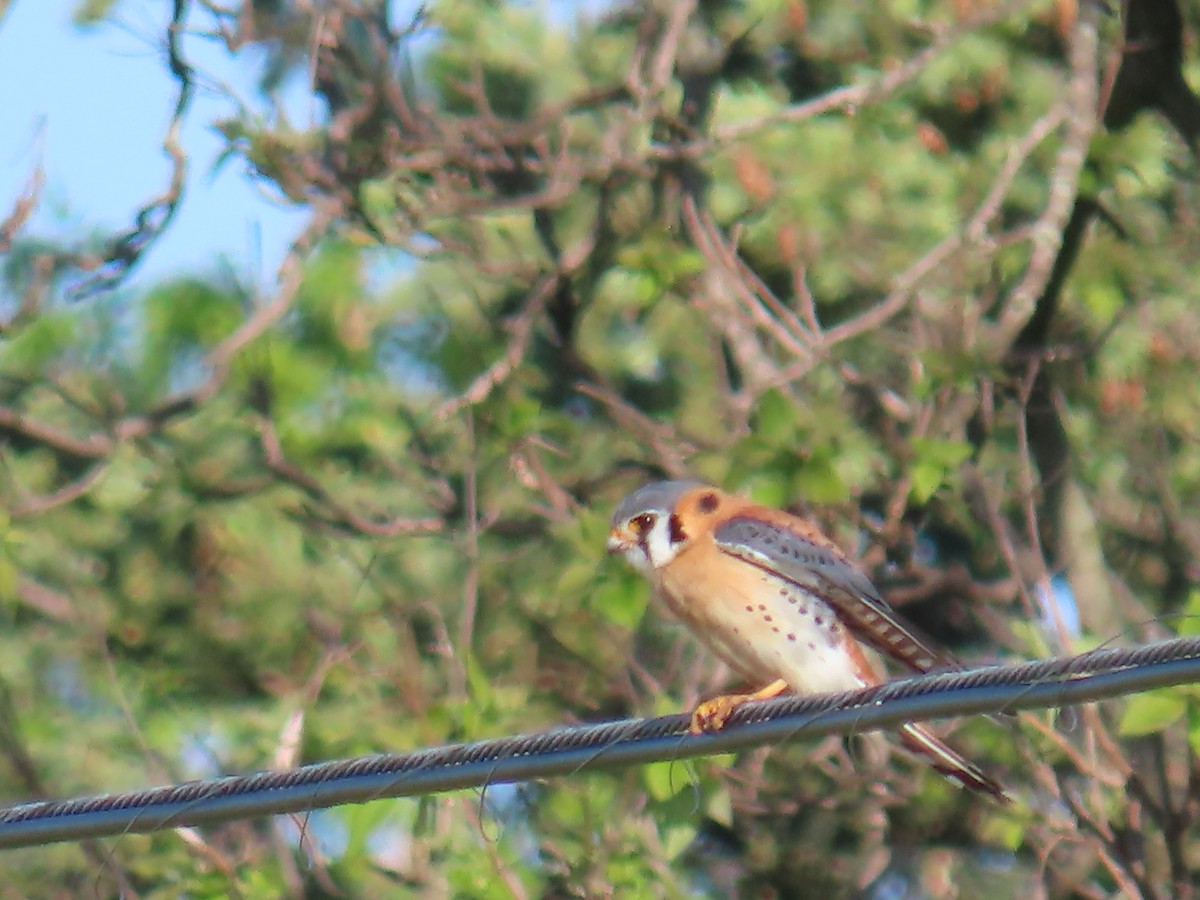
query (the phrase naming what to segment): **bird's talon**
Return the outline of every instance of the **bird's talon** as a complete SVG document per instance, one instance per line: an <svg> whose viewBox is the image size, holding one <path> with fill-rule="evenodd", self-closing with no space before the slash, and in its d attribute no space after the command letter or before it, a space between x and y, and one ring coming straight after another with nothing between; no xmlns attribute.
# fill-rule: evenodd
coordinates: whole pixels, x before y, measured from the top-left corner
<svg viewBox="0 0 1200 900"><path fill-rule="evenodd" d="M689 730L693 734L698 734L716 732L723 729L734 710L744 702L742 697L720 696L698 704L692 715Z"/></svg>

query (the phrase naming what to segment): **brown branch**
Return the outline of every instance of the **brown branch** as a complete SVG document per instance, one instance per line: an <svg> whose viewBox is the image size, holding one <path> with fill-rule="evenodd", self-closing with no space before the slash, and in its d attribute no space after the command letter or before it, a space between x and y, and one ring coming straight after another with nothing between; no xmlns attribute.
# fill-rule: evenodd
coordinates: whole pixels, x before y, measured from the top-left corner
<svg viewBox="0 0 1200 900"><path fill-rule="evenodd" d="M463 502L466 525L465 571L462 576L462 599L457 634L452 686L454 695L467 699L467 665L472 657L480 598L480 521L477 446L473 419L474 411L469 409L465 413L466 423L467 456L464 475Z"/></svg>
<svg viewBox="0 0 1200 900"><path fill-rule="evenodd" d="M102 460L113 451L113 440L101 432L94 432L81 438L75 437L53 426L28 418L18 410L0 406L0 433L21 442L33 442L52 449L61 456L84 461Z"/></svg>
<svg viewBox="0 0 1200 900"><path fill-rule="evenodd" d="M272 422L265 415L259 422L260 440L265 462L270 470L282 480L298 488L322 509L314 511L315 517L334 525L345 527L360 534L388 538L408 535L437 533L445 527L441 518L406 518L400 517L384 520L373 519L355 512L334 498L315 478L287 459Z"/></svg>
<svg viewBox="0 0 1200 900"><path fill-rule="evenodd" d="M766 129L799 122L836 110L849 110L884 99L915 80L938 56L965 36L979 29L1002 20L1029 6L1028 0L1013 0L990 8L936 34L933 43L899 65L860 85L841 87L813 99L789 107L781 112L749 122L731 126L715 131L712 142L698 142L687 147L690 153L708 152L721 144L739 141Z"/></svg>
<svg viewBox="0 0 1200 900"><path fill-rule="evenodd" d="M6 759L19 781L24 785L27 796L33 798L54 796L59 793L52 785L47 783L42 776L36 759L30 752L23 733L12 691L7 681L0 679L0 754ZM139 896L115 858L115 853L97 839L86 839L80 842L80 848L96 874L95 890L100 896L99 873L109 872L117 883L119 896L134 898Z"/></svg>
<svg viewBox="0 0 1200 900"><path fill-rule="evenodd" d="M329 212L318 212L293 244L281 265L279 287L271 302L261 307L215 347L206 360L209 375L193 388L168 398L147 412L118 419L107 428L79 436L72 435L59 427L32 419L19 410L0 405L0 435L6 435L20 443L36 443L55 451L59 456L78 461L98 461L108 458L120 444L154 434L174 420L195 411L215 396L227 379L232 362L239 352L263 334L285 314L291 305L302 281L304 271L303 262L312 245L324 233L329 221Z"/></svg>
<svg viewBox="0 0 1200 900"><path fill-rule="evenodd" d="M72 598L30 579L18 578L15 589L16 597L25 605L52 620L67 623L77 622L79 617Z"/></svg>
<svg viewBox="0 0 1200 900"><path fill-rule="evenodd" d="M690 195L683 200L683 212L689 235L700 251L722 277L722 282L741 303L740 307L751 327L762 330L771 336L793 357L804 360L812 359L813 354L808 342L812 340L797 317L781 303L749 267L741 260L733 243L725 238L709 213L700 209L694 197Z"/></svg>
<svg viewBox="0 0 1200 900"><path fill-rule="evenodd" d="M38 515L71 502L86 494L107 469L107 462L95 462L87 468L82 476L55 491L43 495L25 496L10 506L10 515L15 519L26 518Z"/></svg>
<svg viewBox="0 0 1200 900"><path fill-rule="evenodd" d="M98 270L73 286L68 293L75 298L83 298L118 285L136 265L148 249L155 244L173 220L181 202L186 181L187 156L179 142L180 130L194 95L194 72L183 56L181 42L186 26L188 0L174 0L171 19L166 30L166 52L168 67L178 86L175 108L165 134L162 147L171 162L171 172L167 189L157 197L144 204L136 216L134 227L123 235L112 240L102 256L79 260L82 268Z"/></svg>
<svg viewBox="0 0 1200 900"><path fill-rule="evenodd" d="M1098 124L1097 73L1098 69L1100 8L1098 4L1084 3L1079 7L1070 42L1069 57L1071 75L1063 105L1065 133L1054 165L1046 204L1032 231L1032 253L1023 278L1010 294L993 335L986 344L1002 351L1008 348L1034 312L1036 299L1044 292L1062 244L1065 226L1077 199L1079 181L1087 156L1089 144Z"/></svg>
<svg viewBox="0 0 1200 900"><path fill-rule="evenodd" d="M653 59L649 68L649 93L654 96L661 96L669 87L671 78L677 68L681 40L688 21L695 12L697 4L696 0L676 0L669 8L669 13Z"/></svg>
<svg viewBox="0 0 1200 900"><path fill-rule="evenodd" d="M18 196L9 215L0 222L0 253L6 253L11 250L14 239L31 217L38 204L45 181L44 169L39 161L30 175L23 190Z"/></svg>
<svg viewBox="0 0 1200 900"><path fill-rule="evenodd" d="M1061 797L1071 811L1076 821L1084 826L1084 832L1090 836L1091 842L1109 873L1117 882L1125 896L1143 898L1157 898L1159 894L1147 880L1143 861L1129 859L1127 854L1121 852L1120 846L1105 818L1092 813L1072 791L1064 790Z"/></svg>
<svg viewBox="0 0 1200 900"><path fill-rule="evenodd" d="M466 407L480 404L514 372L526 355L532 338L534 325L546 306L557 284L557 276L544 276L532 288L520 312L509 321L506 326L510 336L506 350L496 361L477 377L462 394L441 404L434 415L444 421Z"/></svg>
<svg viewBox="0 0 1200 900"><path fill-rule="evenodd" d="M1184 20L1177 0L1127 0L1122 4L1125 23L1125 39L1119 55L1120 64L1103 100L1105 126L1115 131L1124 128L1143 111L1158 109L1195 154L1200 153L1200 101L1187 83L1183 70Z"/></svg>
<svg viewBox="0 0 1200 900"><path fill-rule="evenodd" d="M634 438L644 440L654 451L664 471L672 477L681 478L689 475L689 469L684 460L693 454L697 448L682 438L670 425L656 421L628 403L610 388L594 383L578 383L575 388L582 394L595 400L605 406L609 415L618 426Z"/></svg>

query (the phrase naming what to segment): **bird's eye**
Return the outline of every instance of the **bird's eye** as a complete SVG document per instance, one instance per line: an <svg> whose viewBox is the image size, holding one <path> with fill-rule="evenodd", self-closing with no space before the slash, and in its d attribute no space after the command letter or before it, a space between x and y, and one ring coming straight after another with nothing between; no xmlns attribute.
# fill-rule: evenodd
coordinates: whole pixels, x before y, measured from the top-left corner
<svg viewBox="0 0 1200 900"><path fill-rule="evenodd" d="M642 513L630 520L630 526L634 532L640 536L646 534L653 527L656 517L650 513Z"/></svg>

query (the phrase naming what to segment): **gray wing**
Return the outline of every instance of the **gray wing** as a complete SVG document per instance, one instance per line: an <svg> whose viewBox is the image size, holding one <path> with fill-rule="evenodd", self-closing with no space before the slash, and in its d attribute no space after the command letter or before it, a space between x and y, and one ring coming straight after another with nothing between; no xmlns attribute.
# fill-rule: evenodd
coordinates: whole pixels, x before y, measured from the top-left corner
<svg viewBox="0 0 1200 900"><path fill-rule="evenodd" d="M784 579L813 594L829 604L854 636L885 655L894 658L920 673L936 668L957 668L958 664L946 654L935 649L903 622L881 597L867 576L832 548L818 543L783 526L756 519L734 517L716 528L713 539L720 550Z"/></svg>

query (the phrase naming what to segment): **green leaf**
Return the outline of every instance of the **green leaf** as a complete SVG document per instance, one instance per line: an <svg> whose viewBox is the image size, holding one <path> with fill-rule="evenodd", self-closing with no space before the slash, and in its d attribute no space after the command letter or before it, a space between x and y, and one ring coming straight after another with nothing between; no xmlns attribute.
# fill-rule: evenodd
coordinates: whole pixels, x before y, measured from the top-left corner
<svg viewBox="0 0 1200 900"><path fill-rule="evenodd" d="M769 390L760 397L756 408L753 429L755 435L768 444L778 447L787 446L795 440L797 429L797 411L793 402L778 390Z"/></svg>
<svg viewBox="0 0 1200 900"><path fill-rule="evenodd" d="M649 793L654 800L661 802L669 799L692 784L688 768L677 761L661 761L645 765L642 769L642 779Z"/></svg>
<svg viewBox="0 0 1200 900"><path fill-rule="evenodd" d="M803 463L794 479L797 492L811 502L818 504L832 504L842 502L848 498L849 490L839 471L835 455L837 451L833 448L826 446L814 451Z"/></svg>
<svg viewBox="0 0 1200 900"><path fill-rule="evenodd" d="M1192 636L1200 634L1200 588L1193 588L1190 592L1182 612L1177 621L1176 631L1179 636Z"/></svg>
<svg viewBox="0 0 1200 900"><path fill-rule="evenodd" d="M177 350L183 345L213 346L230 333L241 323L244 317L241 300L235 293L193 278L183 278L163 285L151 291L144 299L145 339L164 350Z"/></svg>
<svg viewBox="0 0 1200 900"><path fill-rule="evenodd" d="M773 477L755 477L742 486L741 490L748 494L754 502L767 506L781 507L793 499L785 482L781 479Z"/></svg>
<svg viewBox="0 0 1200 900"><path fill-rule="evenodd" d="M732 796L727 786L723 785L716 790L708 793L704 805L705 813L711 820L728 828L733 827L734 816Z"/></svg>
<svg viewBox="0 0 1200 900"><path fill-rule="evenodd" d="M912 483L911 496L918 503L925 503L945 484L950 473L972 454L972 446L964 441L960 441L919 438L912 442L914 460L909 470Z"/></svg>
<svg viewBox="0 0 1200 900"><path fill-rule="evenodd" d="M667 859L674 860L691 846L696 836L696 829L693 825L684 824L670 826L663 831L663 843L664 853Z"/></svg>
<svg viewBox="0 0 1200 900"><path fill-rule="evenodd" d="M620 627L632 630L641 621L647 606L647 588L642 579L626 576L616 578L611 578L601 583L592 596L591 604L604 617Z"/></svg>
<svg viewBox="0 0 1200 900"><path fill-rule="evenodd" d="M91 492L92 501L101 509L116 512L127 510L132 508L148 494L148 480L152 478L150 465L144 460L134 457L129 453L123 453L115 465L105 472Z"/></svg>
<svg viewBox="0 0 1200 900"><path fill-rule="evenodd" d="M497 420L497 425L502 435L514 438L521 438L536 430L536 424L541 411L541 404L531 397L517 397L505 403Z"/></svg>
<svg viewBox="0 0 1200 900"><path fill-rule="evenodd" d="M19 573L12 561L0 555L0 600L6 601L16 598L16 587Z"/></svg>
<svg viewBox="0 0 1200 900"><path fill-rule="evenodd" d="M7 372L33 372L43 367L52 359L63 353L77 336L77 326L75 321L65 314L52 313L41 315L17 333L16 337L0 345L0 370Z"/></svg>
<svg viewBox="0 0 1200 900"><path fill-rule="evenodd" d="M472 699L482 708L490 707L494 702L494 693L488 673L481 667L475 653L466 654L465 668Z"/></svg>
<svg viewBox="0 0 1200 900"><path fill-rule="evenodd" d="M980 836L989 843L1014 851L1018 850L1024 841L1026 829L1026 824L1013 816L1003 815L996 815L989 818L981 830Z"/></svg>
<svg viewBox="0 0 1200 900"><path fill-rule="evenodd" d="M1193 753L1200 755L1200 705L1193 705L1189 710L1188 735L1188 741Z"/></svg>
<svg viewBox="0 0 1200 900"><path fill-rule="evenodd" d="M1177 689L1170 688L1150 692L1133 697L1127 703L1119 725L1119 733L1124 736L1140 736L1159 733L1180 719L1187 709L1187 700L1185 695Z"/></svg>

